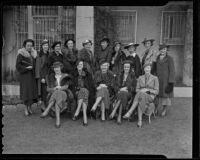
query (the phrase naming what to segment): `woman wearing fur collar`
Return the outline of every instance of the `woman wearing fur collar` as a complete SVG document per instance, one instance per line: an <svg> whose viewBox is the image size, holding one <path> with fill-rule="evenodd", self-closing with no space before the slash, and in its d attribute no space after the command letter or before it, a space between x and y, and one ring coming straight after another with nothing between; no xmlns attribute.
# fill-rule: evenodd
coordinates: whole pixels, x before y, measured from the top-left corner
<svg viewBox="0 0 200 160"><path fill-rule="evenodd" d="M23 48L18 50L17 58L16 63L16 68L19 73L20 91L20 97L23 102L25 106L25 110L24 112L25 116L32 114L31 107L31 105L37 101L37 88L35 76L35 59L37 55L37 54L36 50L33 49L34 45L34 41L32 39L28 39L23 42Z"/></svg>

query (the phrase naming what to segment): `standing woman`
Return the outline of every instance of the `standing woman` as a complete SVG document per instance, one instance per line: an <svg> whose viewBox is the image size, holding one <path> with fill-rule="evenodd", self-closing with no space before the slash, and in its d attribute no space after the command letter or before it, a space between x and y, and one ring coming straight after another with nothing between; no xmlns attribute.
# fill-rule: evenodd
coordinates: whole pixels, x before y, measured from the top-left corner
<svg viewBox="0 0 200 160"><path fill-rule="evenodd" d="M117 110L119 107L119 111L117 121L118 124L121 124L121 118L122 110L125 110L128 105L128 101L133 97L136 89L136 85L137 81L135 75L131 70L132 70L132 61L128 60L125 60L123 63L124 69L122 73L117 77L118 81L118 92L116 98L117 96L117 101L112 112L109 117L111 120L114 117Z"/></svg>
<svg viewBox="0 0 200 160"><path fill-rule="evenodd" d="M95 95L94 85L93 81L92 76L87 70L88 69L84 68L84 62L80 60L80 61L77 62L77 67L75 80L75 84L77 93L78 105L75 113L73 118L71 119L76 120L80 112L80 111L82 107L83 113L83 125L86 126L87 124L87 115L88 101L91 101L92 98L94 103L95 99L94 98ZM90 98L89 100L87 99Z"/></svg>
<svg viewBox="0 0 200 160"><path fill-rule="evenodd" d="M125 53L121 50L121 43L116 41L114 44L113 49L113 51L111 55L112 55L111 60L112 58L110 65L110 70L116 75L120 74L123 70L123 62L126 58L126 57Z"/></svg>
<svg viewBox="0 0 200 160"><path fill-rule="evenodd" d="M83 47L78 53L78 59L82 61L84 61L84 62L89 73L93 76L94 76L95 68L95 61L94 56L91 50L92 45L92 41L90 40L86 40L82 43Z"/></svg>
<svg viewBox="0 0 200 160"><path fill-rule="evenodd" d="M153 103L154 100L159 91L159 85L158 78L155 76L151 74L151 63L146 63L144 66L144 68L145 74L139 77L137 82L136 91L137 92L136 94L132 105L128 112L123 116L123 118L128 119L131 115L137 106L138 108L138 123L137 125L140 129L142 126L142 117L143 113L148 113L150 109L151 110L153 109L151 103Z"/></svg>
<svg viewBox="0 0 200 160"><path fill-rule="evenodd" d="M169 46L164 44L159 46L160 55L158 56L156 65L157 71L157 76L159 80L159 105L160 103L163 107L163 110L161 114L161 116L165 116L167 112L167 107L170 106L171 106L171 99L173 96L173 88L175 81L175 70L173 58L170 56L169 55L167 51L168 51Z"/></svg>
<svg viewBox="0 0 200 160"><path fill-rule="evenodd" d="M36 65L35 69L38 88L38 91L39 105L41 105L41 109L42 111L47 107L47 103L46 99L47 95L47 90L46 92L47 87L46 80L45 80L48 73L48 63L49 49L49 41L45 39L46 40L43 40L41 44L40 51L38 53L36 60ZM42 106L42 102L44 103L44 107Z"/></svg>
<svg viewBox="0 0 200 160"><path fill-rule="evenodd" d="M102 60L106 60L109 64L110 66L112 50L110 47L110 42L109 37L108 39L105 35L100 41L100 46L99 51L95 54L96 64L96 70L100 70L100 63Z"/></svg>
<svg viewBox="0 0 200 160"><path fill-rule="evenodd" d="M64 46L62 50L62 52L64 55L66 61L68 61L68 62L71 66L70 65L71 71L69 72L72 76L73 75L76 69L77 56L78 52L78 51L75 47L75 41L73 39L69 39L65 41Z"/></svg>
<svg viewBox="0 0 200 160"><path fill-rule="evenodd" d="M18 53L16 63L16 68L19 73L20 89L20 97L23 102L25 106L24 114L27 116L32 113L31 109L31 105L37 101L37 86L35 76L35 59L37 55L37 54L36 50L33 49L34 45L34 41L32 39L28 39L23 42L23 48L18 50Z"/></svg>
<svg viewBox="0 0 200 160"><path fill-rule="evenodd" d="M128 45L123 48L128 50L128 54L126 58L127 60L131 60L133 63L133 68L137 79L139 76L140 76L142 71L141 70L141 66L140 59L136 52L136 50L139 45L140 44L129 43Z"/></svg>
<svg viewBox="0 0 200 160"><path fill-rule="evenodd" d="M146 49L143 54L142 59L142 66L147 63L151 63L152 65L151 74L155 75L156 73L156 62L157 54L155 50L153 48L152 50L153 42L156 40L152 39L148 39L146 37L142 43L144 44L144 46ZM144 74L144 70L142 70L142 74Z"/></svg>
<svg viewBox="0 0 200 160"><path fill-rule="evenodd" d="M106 110L108 110L110 106L110 97L114 95L115 94L114 81L115 81L114 74L110 71L108 70L109 66L109 63L104 60L103 59L100 63L101 70L95 72L95 78L96 94L96 100L91 110L94 113L99 103L101 104L101 120L104 121L105 121L105 114Z"/></svg>

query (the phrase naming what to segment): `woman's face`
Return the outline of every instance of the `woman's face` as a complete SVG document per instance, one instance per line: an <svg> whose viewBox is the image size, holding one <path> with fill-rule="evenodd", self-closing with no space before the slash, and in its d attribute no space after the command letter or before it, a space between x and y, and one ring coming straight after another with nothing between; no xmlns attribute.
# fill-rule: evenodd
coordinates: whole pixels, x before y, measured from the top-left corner
<svg viewBox="0 0 200 160"><path fill-rule="evenodd" d="M69 40L67 43L67 47L70 49L72 49L74 46L74 44L72 40Z"/></svg>
<svg viewBox="0 0 200 160"><path fill-rule="evenodd" d="M90 50L92 46L92 44L91 43L87 43L84 45L84 49L85 48L88 50Z"/></svg>
<svg viewBox="0 0 200 160"><path fill-rule="evenodd" d="M120 44L117 44L114 48L116 52L119 51L120 47Z"/></svg>
<svg viewBox="0 0 200 160"><path fill-rule="evenodd" d="M102 72L105 72L103 73L107 72L109 64L108 66L108 63L103 63L100 67Z"/></svg>
<svg viewBox="0 0 200 160"><path fill-rule="evenodd" d="M78 71L79 70L82 70L83 68L83 61L80 61L77 66Z"/></svg>
<svg viewBox="0 0 200 160"><path fill-rule="evenodd" d="M166 55L167 51L167 48L164 48L160 50L161 55Z"/></svg>
<svg viewBox="0 0 200 160"><path fill-rule="evenodd" d="M61 46L62 45L58 44L54 47L55 52L60 52L61 50Z"/></svg>
<svg viewBox="0 0 200 160"><path fill-rule="evenodd" d="M151 41L147 41L146 43L145 41L145 48L148 49L151 47Z"/></svg>
<svg viewBox="0 0 200 160"><path fill-rule="evenodd" d="M32 42L27 42L25 46L25 48L28 52L32 52L31 51L33 47L33 46Z"/></svg>
<svg viewBox="0 0 200 160"><path fill-rule="evenodd" d="M43 43L42 48L45 54L48 50L49 48L49 47L48 43L45 44L44 45Z"/></svg>
<svg viewBox="0 0 200 160"><path fill-rule="evenodd" d="M129 73L130 69L130 64L129 63L125 63L124 66L124 71L125 73Z"/></svg>
<svg viewBox="0 0 200 160"><path fill-rule="evenodd" d="M150 74L151 70L151 66L147 66L144 68L145 74Z"/></svg>
<svg viewBox="0 0 200 160"><path fill-rule="evenodd" d="M61 67L54 67L54 70L55 74L60 74L61 72Z"/></svg>
<svg viewBox="0 0 200 160"><path fill-rule="evenodd" d="M135 47L134 46L130 46L128 49L129 52L132 53L135 51Z"/></svg>
<svg viewBox="0 0 200 160"><path fill-rule="evenodd" d="M101 44L102 49L105 49L108 45L107 41L102 41Z"/></svg>

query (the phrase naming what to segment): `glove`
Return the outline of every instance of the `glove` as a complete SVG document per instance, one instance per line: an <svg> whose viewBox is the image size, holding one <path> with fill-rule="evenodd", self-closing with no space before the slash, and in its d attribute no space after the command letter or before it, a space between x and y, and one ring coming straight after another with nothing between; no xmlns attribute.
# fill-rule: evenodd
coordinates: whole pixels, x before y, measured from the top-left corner
<svg viewBox="0 0 200 160"><path fill-rule="evenodd" d="M146 91L147 94L150 94L150 91Z"/></svg>
<svg viewBox="0 0 200 160"><path fill-rule="evenodd" d="M165 89L165 93L169 94L170 93L173 91L173 83L168 83L168 84Z"/></svg>

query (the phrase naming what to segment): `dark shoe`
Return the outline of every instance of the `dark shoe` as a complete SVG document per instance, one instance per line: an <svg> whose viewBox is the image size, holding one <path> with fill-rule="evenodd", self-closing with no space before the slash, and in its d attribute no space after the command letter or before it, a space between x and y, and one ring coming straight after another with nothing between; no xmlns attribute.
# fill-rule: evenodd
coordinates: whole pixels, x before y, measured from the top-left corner
<svg viewBox="0 0 200 160"><path fill-rule="evenodd" d="M143 127L142 126L142 122L143 121L139 120L137 126L139 128Z"/></svg>
<svg viewBox="0 0 200 160"><path fill-rule="evenodd" d="M73 116L72 119L74 121L76 121L77 120L77 116Z"/></svg>
<svg viewBox="0 0 200 160"><path fill-rule="evenodd" d="M130 119L130 116L132 116L128 113L126 114L121 118L126 119ZM127 114L128 114L128 115L127 116Z"/></svg>
<svg viewBox="0 0 200 160"><path fill-rule="evenodd" d="M88 126L88 123L83 122L83 126Z"/></svg>
<svg viewBox="0 0 200 160"><path fill-rule="evenodd" d="M96 111L92 110L90 113L91 120L92 119L96 120Z"/></svg>
<svg viewBox="0 0 200 160"><path fill-rule="evenodd" d="M105 122L107 120L102 120L101 118L101 122Z"/></svg>
<svg viewBox="0 0 200 160"><path fill-rule="evenodd" d="M59 125L55 124L56 129L57 128L60 128L61 126L61 124L57 124Z"/></svg>
<svg viewBox="0 0 200 160"><path fill-rule="evenodd" d="M117 124L120 125L123 123L121 121L117 121Z"/></svg>

